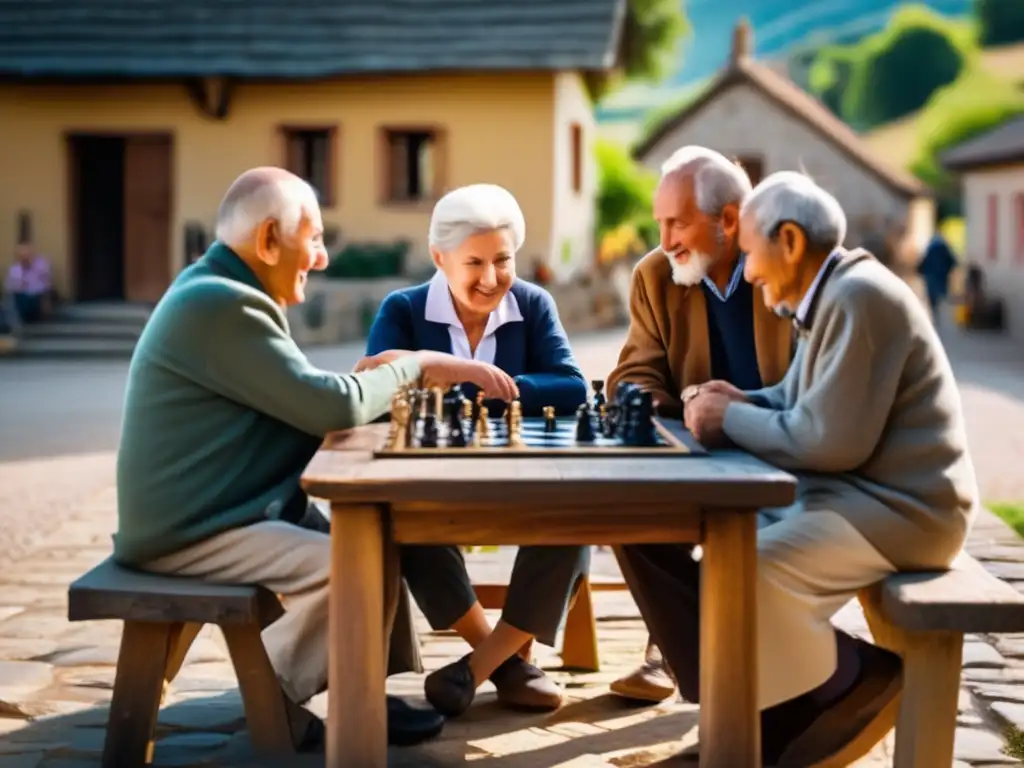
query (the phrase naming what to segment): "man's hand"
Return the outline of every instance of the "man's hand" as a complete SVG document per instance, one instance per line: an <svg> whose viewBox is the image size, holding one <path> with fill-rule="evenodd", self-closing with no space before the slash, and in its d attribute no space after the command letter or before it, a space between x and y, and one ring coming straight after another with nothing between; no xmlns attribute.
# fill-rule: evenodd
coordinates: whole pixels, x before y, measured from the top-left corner
<svg viewBox="0 0 1024 768"><path fill-rule="evenodd" d="M358 373L372 370L380 366L394 361L399 358L413 353L407 350L387 350L376 355L364 357L358 361L353 370L354 373Z"/></svg>
<svg viewBox="0 0 1024 768"><path fill-rule="evenodd" d="M721 395L727 397L730 401L741 402L748 402L748 398L744 392L727 381L721 380L712 380L699 386L700 393L709 393Z"/></svg>
<svg viewBox="0 0 1024 768"><path fill-rule="evenodd" d="M724 418L726 409L732 400L727 395L717 392L702 389L701 392L688 402L685 408L684 423L698 441L707 448L723 445L726 441L723 429Z"/></svg>
<svg viewBox="0 0 1024 768"><path fill-rule="evenodd" d="M471 383L479 387L487 398L499 399L508 402L518 397L518 388L512 377L494 365L477 361L460 359L452 355L436 352L418 352L422 375L429 385L447 388L456 384Z"/></svg>

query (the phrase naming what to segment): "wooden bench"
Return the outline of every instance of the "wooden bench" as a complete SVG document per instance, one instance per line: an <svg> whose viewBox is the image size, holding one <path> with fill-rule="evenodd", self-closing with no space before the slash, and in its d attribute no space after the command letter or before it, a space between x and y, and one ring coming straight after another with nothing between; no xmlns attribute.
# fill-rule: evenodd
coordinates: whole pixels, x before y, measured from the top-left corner
<svg viewBox="0 0 1024 768"><path fill-rule="evenodd" d="M908 573L895 575L862 592L859 597L876 643L901 655L904 661L904 683L901 698L893 705L898 708L894 768L936 768L953 764L964 633L1007 633L1024 631L1024 595L988 572L970 556L962 554L949 570L937 573Z"/></svg>
<svg viewBox="0 0 1024 768"><path fill-rule="evenodd" d="M264 648L260 630L280 616L283 610L276 596L261 587L210 584L187 578L160 576L121 568L109 558L72 583L68 595L68 617L70 621L115 619L124 621L102 761L103 768L132 768L150 763L153 757L153 742L159 709L168 686L181 668L185 655L204 624L215 624L222 630L238 680L250 736L257 750L271 754L294 753L284 697Z"/></svg>

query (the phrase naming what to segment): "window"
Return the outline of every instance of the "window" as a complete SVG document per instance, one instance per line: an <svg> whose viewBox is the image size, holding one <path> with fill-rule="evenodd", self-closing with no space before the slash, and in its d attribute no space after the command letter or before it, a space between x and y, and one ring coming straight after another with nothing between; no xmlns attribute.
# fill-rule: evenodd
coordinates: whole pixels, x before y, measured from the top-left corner
<svg viewBox="0 0 1024 768"><path fill-rule="evenodd" d="M1024 263L1024 192L1019 192L1015 194L1016 222L1016 258L1018 263Z"/></svg>
<svg viewBox="0 0 1024 768"><path fill-rule="evenodd" d="M987 200L987 256L990 261L995 261L998 257L998 197L994 194L989 194Z"/></svg>
<svg viewBox="0 0 1024 768"><path fill-rule="evenodd" d="M444 185L442 179L444 152L443 134L437 130L425 128L414 129L384 129L382 133L382 184L383 192L382 197L385 202L411 203L432 201L440 197Z"/></svg>
<svg viewBox="0 0 1024 768"><path fill-rule="evenodd" d="M333 207L336 202L335 176L336 140L336 129L331 127L325 128L297 128L287 127L282 129L285 143L285 168L308 182L317 191L321 206L325 208Z"/></svg>
<svg viewBox="0 0 1024 768"><path fill-rule="evenodd" d="M577 123L573 123L570 127L571 187L573 192L578 194L582 191L583 183L583 130L581 125Z"/></svg>
<svg viewBox="0 0 1024 768"><path fill-rule="evenodd" d="M746 171L753 186L756 186L763 178L763 162L762 158L755 156L741 156L736 158L736 162Z"/></svg>

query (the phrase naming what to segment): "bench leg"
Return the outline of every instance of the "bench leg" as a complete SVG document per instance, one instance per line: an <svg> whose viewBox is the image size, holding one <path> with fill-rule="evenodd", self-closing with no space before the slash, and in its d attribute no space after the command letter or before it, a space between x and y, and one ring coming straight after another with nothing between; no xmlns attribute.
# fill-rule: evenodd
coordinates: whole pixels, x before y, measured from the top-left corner
<svg viewBox="0 0 1024 768"><path fill-rule="evenodd" d="M161 699L161 704L171 684L179 672L187 654L203 626L201 623L188 622L173 625L169 641L167 659L165 665L164 684Z"/></svg>
<svg viewBox="0 0 1024 768"><path fill-rule="evenodd" d="M269 754L290 754L294 751L284 694L265 650L259 625L230 625L221 627L226 641L239 684L250 738L254 746L261 752Z"/></svg>
<svg viewBox="0 0 1024 768"><path fill-rule="evenodd" d="M903 688L900 698L896 730L894 768L931 768L953 764L954 747L964 634L955 632L910 632L891 625L883 617L880 608L881 585L861 591L859 598L873 636L878 645L903 656Z"/></svg>
<svg viewBox="0 0 1024 768"><path fill-rule="evenodd" d="M181 631L181 624L125 621L119 653L102 761L103 768L131 768L150 764L153 752L153 739L164 683L172 637Z"/></svg>
<svg viewBox="0 0 1024 768"><path fill-rule="evenodd" d="M585 671L599 671L600 667L595 613L592 598L592 591L588 579L583 578L574 600L567 614L563 635L562 660L564 668Z"/></svg>

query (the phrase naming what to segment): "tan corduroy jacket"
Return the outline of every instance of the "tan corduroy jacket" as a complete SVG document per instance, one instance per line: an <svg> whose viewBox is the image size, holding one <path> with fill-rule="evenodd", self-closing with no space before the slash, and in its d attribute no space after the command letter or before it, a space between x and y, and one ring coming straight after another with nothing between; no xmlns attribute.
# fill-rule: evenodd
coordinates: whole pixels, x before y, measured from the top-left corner
<svg viewBox="0 0 1024 768"><path fill-rule="evenodd" d="M608 377L607 392L610 400L618 383L624 381L635 383L652 392L659 403L658 413L667 417L682 417L681 393L685 387L706 382L711 378L709 341L705 296L700 286L687 287L676 285L671 278L671 266L660 249L647 254L637 265L632 276L629 331L616 367ZM792 323L777 316L765 306L760 290L754 290L754 333L758 367L764 387L782 380L792 357L794 332Z"/></svg>

